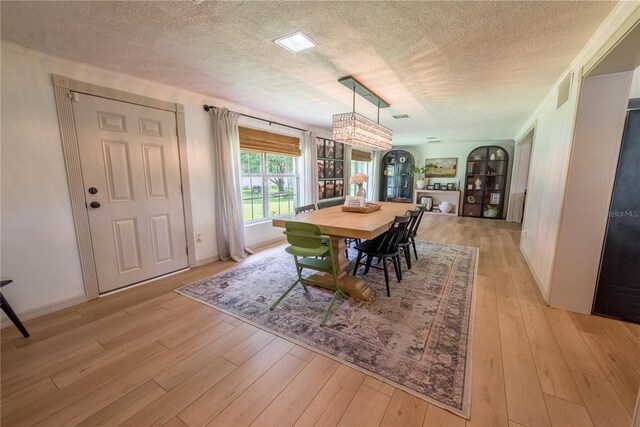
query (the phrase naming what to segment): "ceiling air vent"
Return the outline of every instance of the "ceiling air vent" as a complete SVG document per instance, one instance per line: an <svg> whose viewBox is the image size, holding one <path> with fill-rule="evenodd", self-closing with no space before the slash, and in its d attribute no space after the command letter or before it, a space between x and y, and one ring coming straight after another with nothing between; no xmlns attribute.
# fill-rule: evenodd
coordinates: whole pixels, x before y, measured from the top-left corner
<svg viewBox="0 0 640 427"><path fill-rule="evenodd" d="M565 78L560 84L558 88L557 97L557 110L561 107L569 100L572 80L573 73L569 73Z"/></svg>
<svg viewBox="0 0 640 427"><path fill-rule="evenodd" d="M398 119L405 119L410 117L406 114L401 114L399 115L394 115L393 118Z"/></svg>

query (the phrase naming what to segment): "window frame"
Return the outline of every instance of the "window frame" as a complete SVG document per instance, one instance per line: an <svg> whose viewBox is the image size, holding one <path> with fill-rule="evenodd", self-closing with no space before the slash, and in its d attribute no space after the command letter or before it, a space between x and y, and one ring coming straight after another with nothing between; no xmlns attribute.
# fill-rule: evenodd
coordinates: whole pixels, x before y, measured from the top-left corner
<svg viewBox="0 0 640 427"><path fill-rule="evenodd" d="M258 223L267 221L274 218L278 218L291 213L291 212L271 216L269 210L269 179L276 178L293 178L295 182L294 184L293 205L294 208L298 206L300 185L297 157L295 156L277 153L272 153L264 151L255 151L241 150L241 153L254 154L260 154L261 160L261 169L260 173L242 173L242 164L240 169L241 187L240 189L241 195L243 190L242 181L245 178L261 178L262 194L262 217L253 219L244 219L244 197L242 197L243 215L243 222L245 225ZM268 155L291 157L293 160L293 174L269 174L267 159Z"/></svg>

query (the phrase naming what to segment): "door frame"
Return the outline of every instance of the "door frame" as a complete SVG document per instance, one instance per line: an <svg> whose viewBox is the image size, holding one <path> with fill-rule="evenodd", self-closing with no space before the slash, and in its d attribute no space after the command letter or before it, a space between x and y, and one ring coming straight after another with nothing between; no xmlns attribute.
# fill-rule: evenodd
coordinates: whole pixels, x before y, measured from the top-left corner
<svg viewBox="0 0 640 427"><path fill-rule="evenodd" d="M184 111L184 105L151 98L71 79L60 75L52 74L54 93L60 129L70 197L86 298L91 300L99 297L98 281L91 237L85 192L82 175L78 143L72 106L73 99L72 92L84 94L172 112L175 116L180 169L185 230L187 243L189 268L196 267L195 252L195 244L188 169Z"/></svg>

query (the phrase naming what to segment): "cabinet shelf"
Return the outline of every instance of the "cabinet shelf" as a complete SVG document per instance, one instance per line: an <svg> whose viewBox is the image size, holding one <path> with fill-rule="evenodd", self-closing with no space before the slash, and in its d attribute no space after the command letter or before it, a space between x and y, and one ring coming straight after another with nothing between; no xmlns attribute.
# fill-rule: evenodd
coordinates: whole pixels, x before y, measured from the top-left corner
<svg viewBox="0 0 640 427"><path fill-rule="evenodd" d="M488 188L486 186L492 187L497 184L501 187L505 186L508 174L508 167L509 157L507 152L503 148L496 146L484 146L476 149L471 152L467 158L466 173L466 185L474 185L473 189L465 189L465 194L462 200L462 215L466 216L482 218L492 218L488 216L485 216L485 212L490 213L489 206L498 208L498 213L495 219L501 219L504 213L505 193L505 188L498 189ZM479 180L485 188L475 189L475 180ZM467 195L473 196L475 200L471 203L467 201ZM490 160L491 155L496 157L500 156L500 159Z"/></svg>

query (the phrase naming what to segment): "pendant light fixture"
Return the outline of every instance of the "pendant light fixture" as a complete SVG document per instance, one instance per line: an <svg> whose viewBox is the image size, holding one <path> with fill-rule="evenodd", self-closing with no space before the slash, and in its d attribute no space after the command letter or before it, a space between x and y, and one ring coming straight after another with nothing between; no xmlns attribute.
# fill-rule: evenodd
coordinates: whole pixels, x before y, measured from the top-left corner
<svg viewBox="0 0 640 427"><path fill-rule="evenodd" d="M337 114L333 115L333 140L350 145L373 150L390 150L392 146L392 130L379 124L379 118L380 108L385 108L391 106L351 76L347 76L339 79L338 81L353 90L353 112ZM355 97L356 93L362 96L378 107L378 118L377 122L373 121L362 115L355 112Z"/></svg>

